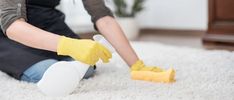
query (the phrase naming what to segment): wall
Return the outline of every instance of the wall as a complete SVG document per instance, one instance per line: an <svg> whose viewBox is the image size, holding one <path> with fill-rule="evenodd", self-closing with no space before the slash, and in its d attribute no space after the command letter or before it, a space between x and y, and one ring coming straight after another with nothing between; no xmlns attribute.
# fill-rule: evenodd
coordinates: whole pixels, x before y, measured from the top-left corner
<svg viewBox="0 0 234 100"><path fill-rule="evenodd" d="M69 26L76 32L82 32L91 31L93 30L93 26L91 22L90 17L84 9L83 7L82 0L61 0L61 3L59 7L60 10L65 13L66 17L66 21Z"/></svg>
<svg viewBox="0 0 234 100"><path fill-rule="evenodd" d="M207 9L207 0L146 0L145 5L145 10L139 14L136 18L141 28L147 28L168 29L173 29L192 30L206 30L207 28L207 20L208 16ZM92 30L92 23L90 22L90 18L86 11L83 8L83 6L81 2L83 0L75 0L75 4L74 5L73 0L62 0L61 3L61 8L63 12L67 15L66 22L77 32L83 32ZM109 3L106 4L111 7Z"/></svg>
<svg viewBox="0 0 234 100"><path fill-rule="evenodd" d="M140 14L137 18L141 26L141 27L148 28L154 28L173 29L183 29L202 30L206 30L207 26L208 16L207 8L208 8L207 0L147 0L146 4L144 5L146 6L145 11Z"/></svg>

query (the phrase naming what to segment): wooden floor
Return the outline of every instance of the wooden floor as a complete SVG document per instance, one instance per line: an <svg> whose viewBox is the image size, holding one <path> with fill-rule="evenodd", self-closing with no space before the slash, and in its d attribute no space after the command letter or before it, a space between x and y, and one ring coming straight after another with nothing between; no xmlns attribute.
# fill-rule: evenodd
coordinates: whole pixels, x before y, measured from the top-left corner
<svg viewBox="0 0 234 100"><path fill-rule="evenodd" d="M140 35L137 41L142 41L159 42L165 44L179 46L185 46L197 48L203 48L202 41L202 37L204 33L205 32L199 31L181 31L165 30L149 31L145 31L143 30Z"/></svg>
<svg viewBox="0 0 234 100"><path fill-rule="evenodd" d="M202 37L204 36L205 32L206 31L189 31L167 30L142 30L140 33L139 37L135 40L133 41L141 41L156 42L170 45L179 46L183 46L197 48L215 49L233 50L234 50L234 47L227 46L223 45L218 45L210 44L212 45L206 44L204 45L202 42ZM91 37L95 34L89 33L87 34L81 34L79 35L83 38L93 38Z"/></svg>

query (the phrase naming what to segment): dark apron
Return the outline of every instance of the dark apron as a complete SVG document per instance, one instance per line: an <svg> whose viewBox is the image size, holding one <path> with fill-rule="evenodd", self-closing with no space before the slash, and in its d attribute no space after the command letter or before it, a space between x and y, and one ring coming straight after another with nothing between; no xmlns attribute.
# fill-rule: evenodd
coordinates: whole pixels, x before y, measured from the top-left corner
<svg viewBox="0 0 234 100"><path fill-rule="evenodd" d="M60 60L64 58L64 56L59 56L54 52L36 49L25 46L21 44L8 39L1 32L0 34L0 70L17 79L20 79L21 76L24 71L32 65L42 60L47 59L55 59ZM61 35L74 38L80 38L65 24L64 19L65 18L64 14L54 8L59 4L60 0L28 0L27 3L27 13L28 23L29 23L37 27L50 32Z"/></svg>

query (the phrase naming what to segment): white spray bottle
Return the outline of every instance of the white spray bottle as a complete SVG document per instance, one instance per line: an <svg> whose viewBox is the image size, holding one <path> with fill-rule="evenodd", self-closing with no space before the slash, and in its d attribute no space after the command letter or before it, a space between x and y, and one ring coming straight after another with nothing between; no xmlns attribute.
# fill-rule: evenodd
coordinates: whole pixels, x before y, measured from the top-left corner
<svg viewBox="0 0 234 100"><path fill-rule="evenodd" d="M82 63L78 61L69 61L71 62L65 61L61 61L59 62L54 64L47 69L42 78L37 84L38 87L40 91L49 96L65 96L71 94L79 84L80 81L84 76L90 66L86 64ZM101 35L96 35L92 38L96 41L104 45L110 52L114 53L115 51L115 50L107 40Z"/></svg>
<svg viewBox="0 0 234 100"><path fill-rule="evenodd" d="M94 34L93 39L103 45L112 53L116 52L115 51L115 50L109 42L101 35L95 35Z"/></svg>

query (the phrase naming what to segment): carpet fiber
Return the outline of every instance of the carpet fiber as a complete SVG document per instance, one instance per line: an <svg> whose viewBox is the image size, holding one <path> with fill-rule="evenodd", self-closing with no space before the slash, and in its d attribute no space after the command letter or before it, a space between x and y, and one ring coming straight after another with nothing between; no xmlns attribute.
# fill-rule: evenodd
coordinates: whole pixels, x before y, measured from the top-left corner
<svg viewBox="0 0 234 100"><path fill-rule="evenodd" d="M159 44L155 43L151 43L135 42L133 46L140 57L144 60L147 65L156 65L166 69L172 67L177 71L176 78L176 82L171 84L167 84L155 83L139 81L134 81L130 79L128 66L121 60L119 56L115 54L110 64L97 64L98 68L95 76L87 80L83 80L77 88L72 95L65 97L59 97L55 98L46 96L38 91L36 85L18 81L11 78L4 73L0 72L0 100L69 100L136 100L234 100L234 52L222 51L209 51L200 49L196 49L183 47L176 47Z"/></svg>

